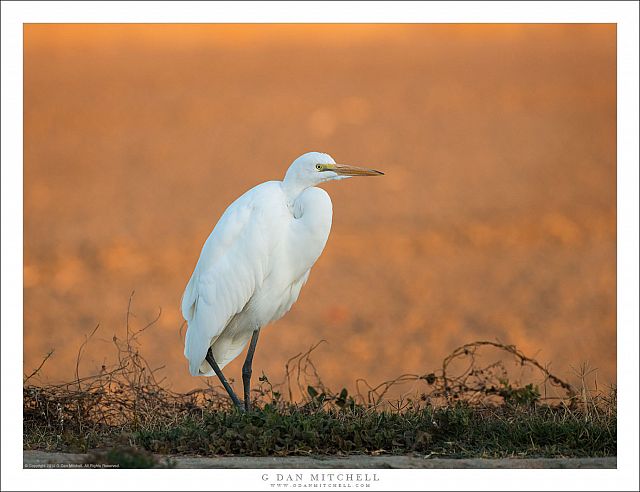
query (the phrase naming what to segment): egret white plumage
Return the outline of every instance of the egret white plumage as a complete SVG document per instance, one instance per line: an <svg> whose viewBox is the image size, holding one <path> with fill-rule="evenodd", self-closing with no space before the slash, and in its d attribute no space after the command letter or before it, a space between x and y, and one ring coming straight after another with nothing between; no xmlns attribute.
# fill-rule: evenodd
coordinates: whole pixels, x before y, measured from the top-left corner
<svg viewBox="0 0 640 492"><path fill-rule="evenodd" d="M242 370L245 409L250 410L250 384L253 357L261 327L285 315L297 299L312 267L323 251L328 238L332 222L332 203L327 192L315 186L323 182L357 176L373 176L384 174L375 170L339 164L326 153L310 152L299 157L291 165L282 181L269 181L252 188L237 199L226 209L203 246L199 259L182 297L182 314L188 324L185 342L185 353L191 375L218 376L236 406L242 410L242 404L222 373L222 368L239 355L250 339L249 349Z"/></svg>

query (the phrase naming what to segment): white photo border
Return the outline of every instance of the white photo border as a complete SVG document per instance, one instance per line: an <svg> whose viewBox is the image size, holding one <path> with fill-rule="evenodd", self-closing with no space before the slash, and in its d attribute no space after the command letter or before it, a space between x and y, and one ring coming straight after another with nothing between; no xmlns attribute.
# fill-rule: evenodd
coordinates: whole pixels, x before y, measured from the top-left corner
<svg viewBox="0 0 640 492"><path fill-rule="evenodd" d="M597 1L521 2L216 2L53 2L2 2L2 119L1 177L2 261L1 367L2 371L2 490L271 490L269 482L263 480L263 470L24 470L22 462L22 357L22 315L23 301L22 278L23 227L22 108L22 23L109 23L191 23L266 22L415 23L616 23L618 38L618 99L617 154L618 246L617 267L618 405L618 470L374 470L381 479L368 490L638 490L638 277L638 3ZM268 470L271 476L286 470ZM365 470L350 470L361 474Z"/></svg>

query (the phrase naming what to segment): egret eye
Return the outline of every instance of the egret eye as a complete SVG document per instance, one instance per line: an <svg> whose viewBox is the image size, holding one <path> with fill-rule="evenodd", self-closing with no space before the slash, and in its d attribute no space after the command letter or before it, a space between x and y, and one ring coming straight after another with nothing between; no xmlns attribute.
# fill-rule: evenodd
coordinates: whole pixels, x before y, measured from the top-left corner
<svg viewBox="0 0 640 492"><path fill-rule="evenodd" d="M323 166L320 164L316 164L315 168L319 171L321 171Z"/></svg>

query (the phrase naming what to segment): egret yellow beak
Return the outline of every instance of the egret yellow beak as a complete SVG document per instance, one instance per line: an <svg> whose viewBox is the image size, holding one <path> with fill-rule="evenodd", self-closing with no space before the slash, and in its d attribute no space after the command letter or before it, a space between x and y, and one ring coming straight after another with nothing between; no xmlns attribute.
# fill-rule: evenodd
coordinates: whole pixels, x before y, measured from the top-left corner
<svg viewBox="0 0 640 492"><path fill-rule="evenodd" d="M341 164L335 164L330 167L330 169L339 175L344 176L373 176L384 175L384 173L376 170Z"/></svg>

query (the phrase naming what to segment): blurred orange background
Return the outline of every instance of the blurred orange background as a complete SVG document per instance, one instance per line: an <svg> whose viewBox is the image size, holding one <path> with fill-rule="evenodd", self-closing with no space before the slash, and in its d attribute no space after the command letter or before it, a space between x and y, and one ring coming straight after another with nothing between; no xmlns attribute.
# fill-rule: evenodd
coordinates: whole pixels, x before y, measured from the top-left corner
<svg viewBox="0 0 640 492"><path fill-rule="evenodd" d="M142 351L176 391L203 385L203 380L189 376L182 345L180 299L203 243L227 205L251 186L281 177L295 157L310 150L329 152L337 161L385 170L384 178L352 180L325 185L334 202L334 225L328 244L292 312L262 332L253 371L281 377L287 359L325 338L314 359L325 382L332 388L351 387L359 376L375 383L405 373L425 373L437 368L445 355L462 343L484 338L512 343L569 379L576 379L572 369L589 360L601 384L616 382L616 27L607 25L30 25L24 28L24 371L30 374L50 348L56 348L43 373L46 380L72 379L78 348L95 324L102 326L83 353L80 374L90 374L113 360L112 335L123 336L128 297L135 288L133 324L139 329L163 308L158 324L141 336ZM242 356L224 371L238 381Z"/></svg>

